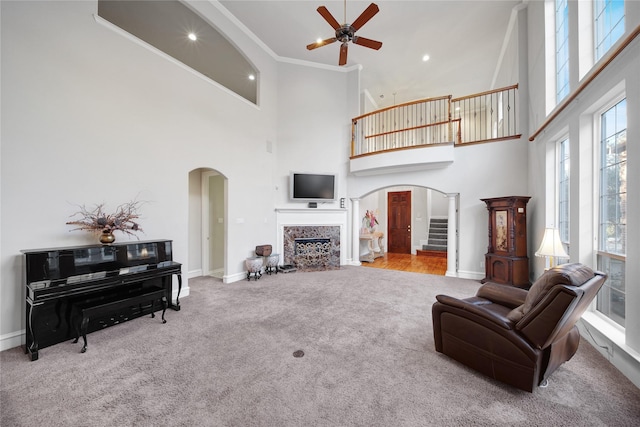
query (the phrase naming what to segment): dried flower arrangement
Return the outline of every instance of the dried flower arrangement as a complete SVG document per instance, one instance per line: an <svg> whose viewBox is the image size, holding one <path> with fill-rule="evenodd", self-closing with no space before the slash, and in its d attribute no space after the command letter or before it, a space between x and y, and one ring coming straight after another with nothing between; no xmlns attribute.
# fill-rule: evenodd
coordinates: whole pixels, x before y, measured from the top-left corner
<svg viewBox="0 0 640 427"><path fill-rule="evenodd" d="M137 210L144 202L135 200L124 204L117 207L116 212L112 214L108 214L104 212L104 203L96 205L94 209L90 210L83 205L79 205L80 211L70 216L73 217L78 216L82 218L67 222L68 225L77 225L78 227L69 231L82 230L110 234L114 231L120 231L126 234L135 236L134 232L141 232L142 229L136 221L140 216Z"/></svg>

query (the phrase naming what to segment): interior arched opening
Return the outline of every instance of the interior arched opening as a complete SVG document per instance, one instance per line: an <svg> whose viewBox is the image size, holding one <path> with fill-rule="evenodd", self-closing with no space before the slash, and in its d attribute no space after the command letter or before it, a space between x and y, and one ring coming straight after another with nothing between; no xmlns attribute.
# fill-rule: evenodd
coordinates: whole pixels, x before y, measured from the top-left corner
<svg viewBox="0 0 640 427"><path fill-rule="evenodd" d="M451 240L457 238L457 195L451 195L430 187L410 185L395 185L381 188L368 193L359 199L358 216L361 220L358 233L365 238L361 240L359 251L362 265L376 267L444 275L453 275L457 269L457 242ZM375 242L381 246L375 250L375 257L367 256L367 243L363 241L373 233ZM379 240L380 232L384 238ZM453 223L454 230L449 230ZM452 210L452 203L456 204Z"/></svg>
<svg viewBox="0 0 640 427"><path fill-rule="evenodd" d="M220 172L211 168L203 167L189 171L189 277L208 276L224 279L226 272L227 220L227 178Z"/></svg>

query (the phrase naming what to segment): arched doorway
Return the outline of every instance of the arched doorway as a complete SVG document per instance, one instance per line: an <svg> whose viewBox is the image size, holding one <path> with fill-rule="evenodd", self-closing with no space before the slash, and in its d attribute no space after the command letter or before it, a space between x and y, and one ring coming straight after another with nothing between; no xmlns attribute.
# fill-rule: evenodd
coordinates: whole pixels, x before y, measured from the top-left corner
<svg viewBox="0 0 640 427"><path fill-rule="evenodd" d="M190 265L194 266L189 273L191 277L200 276L211 276L224 279L226 265L225 254L226 243L227 179L218 171L208 168L200 168L190 171L189 176L189 257Z"/></svg>
<svg viewBox="0 0 640 427"><path fill-rule="evenodd" d="M407 185L385 187L369 193L359 199L359 216L362 220L361 233L366 231L369 219L365 220L366 213L373 214L377 221L376 230L385 234L383 251L385 256L368 263L363 261L362 265L375 267L445 275L455 275L457 268L457 236L458 212L457 207L458 199L457 195L450 195L429 187ZM453 230L448 229L453 223Z"/></svg>

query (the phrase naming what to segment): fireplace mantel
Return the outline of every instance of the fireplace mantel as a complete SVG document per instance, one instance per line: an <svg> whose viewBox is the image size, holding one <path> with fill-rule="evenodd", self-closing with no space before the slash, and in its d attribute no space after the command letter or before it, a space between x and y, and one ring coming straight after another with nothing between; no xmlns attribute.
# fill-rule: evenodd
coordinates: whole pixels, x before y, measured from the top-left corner
<svg viewBox="0 0 640 427"><path fill-rule="evenodd" d="M346 214L347 209L339 209L307 208L277 208L274 210L278 213L284 213L282 214L292 213L301 213L305 214L326 213L331 214L335 213L338 214Z"/></svg>

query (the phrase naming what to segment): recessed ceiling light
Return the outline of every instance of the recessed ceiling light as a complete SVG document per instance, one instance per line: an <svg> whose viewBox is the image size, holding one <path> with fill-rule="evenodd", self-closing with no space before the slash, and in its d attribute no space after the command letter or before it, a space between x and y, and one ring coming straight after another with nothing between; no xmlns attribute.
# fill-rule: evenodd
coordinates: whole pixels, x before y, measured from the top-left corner
<svg viewBox="0 0 640 427"><path fill-rule="evenodd" d="M192 32L188 34L188 38L193 41L196 41L197 39L197 37L195 33Z"/></svg>
<svg viewBox="0 0 640 427"><path fill-rule="evenodd" d="M249 80L253 80L251 81L255 80L255 75L253 74L251 74L248 76Z"/></svg>
<svg viewBox="0 0 640 427"><path fill-rule="evenodd" d="M425 54L422 58L423 63L424 62L426 62L430 59L429 55Z"/></svg>

